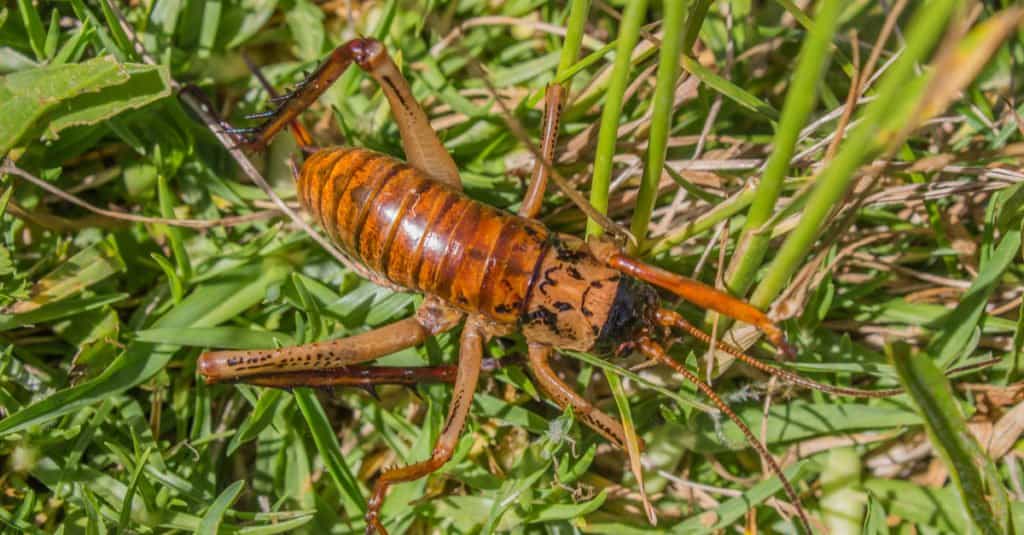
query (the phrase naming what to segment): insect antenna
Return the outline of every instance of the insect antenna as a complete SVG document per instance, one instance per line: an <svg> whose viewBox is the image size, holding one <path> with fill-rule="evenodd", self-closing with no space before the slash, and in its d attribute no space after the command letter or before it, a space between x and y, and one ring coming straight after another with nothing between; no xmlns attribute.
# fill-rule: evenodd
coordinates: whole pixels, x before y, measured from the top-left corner
<svg viewBox="0 0 1024 535"><path fill-rule="evenodd" d="M819 391L832 394L858 398L883 398L896 396L906 392L901 388L872 390L844 387L839 387L818 382L798 374L774 366L746 354L738 348L720 340L715 340L715 348L733 356L750 366L762 372L779 378L792 384ZM711 344L712 337L688 321L681 315L674 311L666 309L659 309L656 313L656 319L662 326L679 329L706 344ZM950 375L984 368L998 363L1000 359L988 359L983 361L952 368L946 371L946 375Z"/></svg>
<svg viewBox="0 0 1024 535"><path fill-rule="evenodd" d="M733 422L740 430L750 445L755 449L772 471L780 480L789 501L795 507L804 531L808 533L815 533L811 530L809 520L797 494L781 468L770 454L765 446L753 433L750 429L715 392L712 388L695 374L684 366L670 357L661 346L649 338L645 336L638 340L637 345L643 354L668 366L694 384L711 400L713 404Z"/></svg>
<svg viewBox="0 0 1024 535"><path fill-rule="evenodd" d="M773 366L746 354L738 348L720 340L715 340L715 348L731 355L752 367L762 372L799 386L827 393L862 398L880 398L891 397L903 393L903 389L899 388L876 390L868 390L833 386L818 382L789 371ZM677 328L706 344L710 344L712 340L709 335L692 324L677 312L666 309L659 309L656 314L658 322L663 326Z"/></svg>

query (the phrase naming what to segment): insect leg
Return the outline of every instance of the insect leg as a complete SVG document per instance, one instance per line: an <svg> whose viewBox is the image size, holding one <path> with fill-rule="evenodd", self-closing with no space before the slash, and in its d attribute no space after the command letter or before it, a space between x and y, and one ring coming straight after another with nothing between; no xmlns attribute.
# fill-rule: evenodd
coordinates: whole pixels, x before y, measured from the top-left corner
<svg viewBox="0 0 1024 535"><path fill-rule="evenodd" d="M706 285L696 280L681 276L621 254L613 254L606 260L610 266L626 274L667 290L702 308L712 310L734 319L756 326L781 353L793 359L797 353L786 340L783 332L765 313L751 305L726 293Z"/></svg>
<svg viewBox="0 0 1024 535"><path fill-rule="evenodd" d="M581 396L557 376L550 366L549 359L552 351L550 347L530 343L528 351L528 365L531 373L544 393L556 402L559 407L563 409L567 406L572 406L574 415L617 447L626 450L625 434L621 425L617 420L603 412Z"/></svg>
<svg viewBox="0 0 1024 535"><path fill-rule="evenodd" d="M811 529L806 513L801 505L799 497L775 460L770 454L764 444L758 440L749 428L714 391L711 387L683 365L671 358L662 347L648 337L641 337L638 342L638 346L643 353L649 357L668 366L696 385L716 406L723 413L737 426L744 435L749 444L755 449L768 465L772 471L780 480L789 500L797 510L802 526L807 533L815 533Z"/></svg>
<svg viewBox="0 0 1024 535"><path fill-rule="evenodd" d="M378 385L413 385L430 382L453 383L458 367L454 365L400 367L355 365L336 368L290 373L285 373L249 376L245 383L266 387L289 388L304 386L319 387L351 386L356 387L372 387ZM511 358L499 359L484 359L481 368L482 372L491 372L504 366Z"/></svg>
<svg viewBox="0 0 1024 535"><path fill-rule="evenodd" d="M366 58L359 60L358 65L362 68L379 84L390 104L393 116L398 126L407 161L433 178L458 190L463 189L457 166L431 126L426 114L413 95L408 82L402 74L381 42L371 39L366 39Z"/></svg>
<svg viewBox="0 0 1024 535"><path fill-rule="evenodd" d="M432 128L425 113L413 96L408 83L380 41L370 38L359 38L347 42L335 49L314 73L283 99L278 112L260 128L260 132L252 139L251 144L256 147L265 146L275 134L281 130L306 109L341 76L352 62L358 65L380 85L391 106L394 117L399 129L408 162L437 180L461 191L461 182L457 167Z"/></svg>
<svg viewBox="0 0 1024 535"><path fill-rule="evenodd" d="M541 209L551 167L553 163L554 151L558 138L559 122L562 109L565 90L561 84L552 84L547 87L545 94L545 107L543 121L543 127L540 150L540 157L535 161L529 186L518 212L521 217L535 218Z"/></svg>
<svg viewBox="0 0 1024 535"><path fill-rule="evenodd" d="M424 461L404 467L390 469L381 474L375 484L366 515L367 533L377 532L382 534L387 533L379 517L385 494L392 484L418 479L440 469L451 457L467 418L481 369L483 346L482 330L476 321L469 321L463 329L452 400L446 422L434 447L431 457Z"/></svg>
<svg viewBox="0 0 1024 535"><path fill-rule="evenodd" d="M208 383L228 381L248 381L248 377L321 371L325 369L339 368L372 360L421 343L433 333L421 325L417 317L411 317L370 331L341 339L276 349L219 351L207 352L200 356L198 363L199 370Z"/></svg>
<svg viewBox="0 0 1024 535"><path fill-rule="evenodd" d="M396 367L356 365L318 370L303 371L290 373L275 373L251 376L245 380L246 383L266 387L289 388L304 386L317 387L352 386L361 387L370 387L383 384L411 385L428 382L453 382L455 374L455 366Z"/></svg>
<svg viewBox="0 0 1024 535"><path fill-rule="evenodd" d="M294 91L286 95L276 113L260 127L258 132L248 139L248 145L257 150L266 147L275 135L290 124L339 78L352 62L360 63L368 58L368 49L377 41L370 39L354 39L343 44L334 50L328 58Z"/></svg>
<svg viewBox="0 0 1024 535"><path fill-rule="evenodd" d="M284 96L280 96L263 74L259 67L254 64L248 54L243 51L242 58L246 65L260 84L265 89L269 96L271 102L283 102L292 96L292 92ZM311 153L316 151L312 137L309 132L296 117L289 122L290 129L298 145L302 148L304 152ZM280 110L276 109L271 111L251 115L244 117L247 119L254 118L273 118ZM260 146L252 142L252 138L247 138L248 143L256 149Z"/></svg>

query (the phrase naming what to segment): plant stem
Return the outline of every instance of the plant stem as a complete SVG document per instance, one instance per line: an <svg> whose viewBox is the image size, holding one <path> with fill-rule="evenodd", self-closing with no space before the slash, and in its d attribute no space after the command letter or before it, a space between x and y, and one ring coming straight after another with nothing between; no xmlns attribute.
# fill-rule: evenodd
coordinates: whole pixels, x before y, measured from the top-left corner
<svg viewBox="0 0 1024 535"><path fill-rule="evenodd" d="M812 246L820 231L825 225L828 215L845 194L858 168L882 147L876 137L877 130L884 125L890 116L900 111L893 109L895 103L906 105L905 98L899 98L915 80L915 67L925 58L941 35L957 1L941 0L919 8L909 26L906 45L902 55L893 64L879 86L876 99L867 106L860 122L841 147L836 156L819 175L799 223L784 243L763 280L752 295L750 301L753 305L765 309L782 290Z"/></svg>
<svg viewBox="0 0 1024 535"><path fill-rule="evenodd" d="M683 0L665 2L664 7L663 32L654 97L652 103L652 119L650 127L645 169L632 220L631 231L638 241L632 252L643 249L652 212L654 207L666 154L668 134L672 126L673 106L675 88L680 72L679 61L684 33L683 21L687 2Z"/></svg>
<svg viewBox="0 0 1024 535"><path fill-rule="evenodd" d="M736 296L744 295L751 285L757 269L762 263L770 242L771 228L761 228L770 219L783 185L800 132L817 101L816 87L822 76L829 59L829 45L837 27L840 3L836 0L827 0L820 5L817 18L801 51L792 83L785 100L778 128L774 137L773 151L767 162L734 255L725 278L726 288Z"/></svg>
<svg viewBox="0 0 1024 535"><path fill-rule="evenodd" d="M622 110L623 97L628 84L631 67L631 55L638 40L639 32L646 13L647 0L635 0L628 3L623 13L615 60L602 114L595 158L590 197L590 202L600 213L607 213L609 189L619 121ZM587 227L587 236L600 236L604 231L596 221L588 220Z"/></svg>
<svg viewBox="0 0 1024 535"><path fill-rule="evenodd" d="M576 63L580 51L584 27L588 17L590 6L590 0L572 0L567 25L567 31L564 39L559 62L556 72L556 79L560 77ZM560 81L568 87L569 79Z"/></svg>

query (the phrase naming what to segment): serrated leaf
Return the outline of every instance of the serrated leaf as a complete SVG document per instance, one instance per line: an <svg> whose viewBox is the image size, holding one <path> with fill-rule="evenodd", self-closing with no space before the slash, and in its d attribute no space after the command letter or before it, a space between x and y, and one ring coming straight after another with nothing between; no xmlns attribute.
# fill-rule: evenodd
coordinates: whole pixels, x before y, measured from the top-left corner
<svg viewBox="0 0 1024 535"><path fill-rule="evenodd" d="M95 124L127 110L137 108L170 95L170 78L166 67L118 63L112 56L104 56L76 64L57 65L17 72L0 78L0 155L27 139L45 133L50 139L69 126Z"/></svg>

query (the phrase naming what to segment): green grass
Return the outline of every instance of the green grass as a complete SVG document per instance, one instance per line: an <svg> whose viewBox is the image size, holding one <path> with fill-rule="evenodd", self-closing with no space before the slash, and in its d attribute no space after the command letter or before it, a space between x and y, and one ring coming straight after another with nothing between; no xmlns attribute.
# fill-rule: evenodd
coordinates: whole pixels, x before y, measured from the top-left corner
<svg viewBox="0 0 1024 535"><path fill-rule="evenodd" d="M653 263L724 287L779 315L801 356L783 365L824 383L865 388L906 387L909 394L886 400L858 400L798 391L767 379L685 340L675 346L779 458L813 520L837 533L1012 532L1024 523L1020 393L1021 380L1024 183L1024 31L1010 2L909 2L901 14L869 2L819 1L802 13L795 2L586 2L355 2L334 2L15 0L0 11L0 350L0 532L79 533L361 533L369 489L382 468L427 457L447 412L451 388L435 384L326 392L202 384L194 362L206 348L262 348L340 337L410 315L422 297L378 288L349 271L280 207L294 207L295 191L285 159L297 151L286 135L242 169L178 90L196 85L233 125L270 104L242 58L247 53L279 90L295 84L339 43L360 34L381 37L396 57L460 167L467 193L484 202L514 211L523 192L531 153L508 125L514 119L536 141L544 86L553 81L570 88L556 161L558 172L639 241L633 246ZM393 532L693 533L755 525L760 532L795 532L778 478L766 473L736 426L714 411L694 388L658 368L634 370L638 357L608 360L571 352L557 359L557 368L586 397L612 414L625 413L646 444L643 478L660 523L649 526L628 458L539 396L524 368L514 363L482 378L468 425L452 461L433 477L392 488L383 515ZM366 76L352 68L304 118L317 140L403 155L386 101ZM542 218L553 229L578 235L600 230L552 186ZM456 359L457 336L448 334L380 361L388 365L436 365ZM770 359L772 350L741 326L677 302L684 315ZM489 343L496 359L525 353L519 335ZM942 371L986 359L997 364L946 379ZM879 32L891 14L896 26L876 51ZM489 87L495 87L513 114L504 115Z"/></svg>

